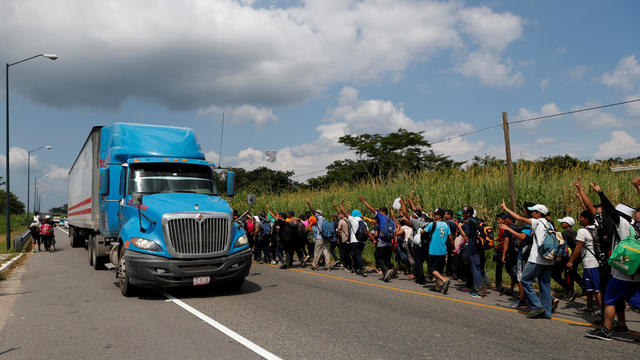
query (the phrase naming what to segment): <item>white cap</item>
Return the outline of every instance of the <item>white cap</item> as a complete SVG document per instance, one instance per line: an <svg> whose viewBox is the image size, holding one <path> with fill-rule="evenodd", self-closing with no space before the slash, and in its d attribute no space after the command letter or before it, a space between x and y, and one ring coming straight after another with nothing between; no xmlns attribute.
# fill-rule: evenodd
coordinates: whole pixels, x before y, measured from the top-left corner
<svg viewBox="0 0 640 360"><path fill-rule="evenodd" d="M559 221L557 222L564 223L562 222L566 223L572 227L575 225L575 220L571 217L565 217L557 220Z"/></svg>
<svg viewBox="0 0 640 360"><path fill-rule="evenodd" d="M543 214L543 215L547 215L549 211L548 210L546 206L542 204L537 204L533 206L528 208L529 211L537 211Z"/></svg>
<svg viewBox="0 0 640 360"><path fill-rule="evenodd" d="M618 211L618 212L625 215L629 217L633 217L634 213L635 213L635 209L627 205L620 203L614 208Z"/></svg>

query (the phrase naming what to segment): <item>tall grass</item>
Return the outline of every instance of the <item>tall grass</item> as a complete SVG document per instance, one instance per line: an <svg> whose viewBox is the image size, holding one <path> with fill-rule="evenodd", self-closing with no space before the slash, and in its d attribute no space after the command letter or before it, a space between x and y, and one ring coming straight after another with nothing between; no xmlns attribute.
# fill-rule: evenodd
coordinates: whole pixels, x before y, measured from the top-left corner
<svg viewBox="0 0 640 360"><path fill-rule="evenodd" d="M349 211L355 208L363 210L363 214L369 213L358 199L358 195L362 194L373 207L390 206L396 197L411 197L421 205L426 212L439 207L456 211L466 205L471 205L477 210L478 216L492 223L496 215L501 212L500 205L502 198L510 206L506 167L489 167L463 170L445 170L433 172L411 173L403 173L391 178L370 180L349 184L335 184L324 190L302 190L291 193L258 197L257 204L251 209L254 213L262 211L269 205L272 211L287 211L294 210L297 214L309 210L304 200L308 199L316 209L322 209L327 215L334 212L333 206L345 198L345 208ZM519 163L516 167L514 176L517 204L519 209L525 201L545 204L549 209L554 220L569 215L576 219L582 209L575 195L575 187L571 184L581 175L584 189L595 203L601 202L597 195L588 190L590 181L598 183L613 203L621 202L634 206L640 202L640 198L630 183L634 174L627 172L612 173L608 168L594 164L587 168L577 168L546 170L536 163ZM248 208L241 188L238 196L231 200L232 207L242 211ZM367 263L373 263L373 250L369 243L364 253Z"/></svg>

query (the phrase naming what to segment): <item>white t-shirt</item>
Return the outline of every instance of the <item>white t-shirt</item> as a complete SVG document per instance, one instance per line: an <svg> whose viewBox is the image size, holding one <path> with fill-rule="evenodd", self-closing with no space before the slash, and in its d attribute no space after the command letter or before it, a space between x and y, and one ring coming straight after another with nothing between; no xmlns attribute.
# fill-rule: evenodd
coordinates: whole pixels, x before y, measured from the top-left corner
<svg viewBox="0 0 640 360"><path fill-rule="evenodd" d="M623 239L631 234L630 230L631 224L625 219L620 216L620 221L617 227L617 232L621 239ZM633 282L640 282L640 275L631 276L624 273L612 267L612 276L619 280ZM617 243L612 244L617 246Z"/></svg>
<svg viewBox="0 0 640 360"><path fill-rule="evenodd" d="M358 241L356 237L356 232L358 228L359 222L361 220L363 220L359 217L357 217L349 216L348 219L350 227L350 243L358 243Z"/></svg>
<svg viewBox="0 0 640 360"><path fill-rule="evenodd" d="M407 245L410 240L412 239L413 235L413 231L412 227L404 225L401 228L404 232L403 246Z"/></svg>
<svg viewBox="0 0 640 360"><path fill-rule="evenodd" d="M540 255L538 251L538 247L543 244L546 228L551 228L546 219L542 218L538 219L531 218L531 223L532 231L534 235L531 250L529 257L527 261L533 263L544 265L552 265L555 263L551 260L547 260Z"/></svg>
<svg viewBox="0 0 640 360"><path fill-rule="evenodd" d="M584 269L598 268L599 266L598 262L594 255L593 238L590 232L587 228L592 230L596 227L593 225L591 225L586 228L579 229L576 236L576 241L584 242L581 252L583 267Z"/></svg>

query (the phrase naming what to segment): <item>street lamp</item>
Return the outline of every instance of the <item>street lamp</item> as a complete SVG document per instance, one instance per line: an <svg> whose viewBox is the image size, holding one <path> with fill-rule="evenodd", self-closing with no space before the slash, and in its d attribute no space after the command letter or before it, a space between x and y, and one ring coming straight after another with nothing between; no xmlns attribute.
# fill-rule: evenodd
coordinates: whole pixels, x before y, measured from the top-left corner
<svg viewBox="0 0 640 360"><path fill-rule="evenodd" d="M54 54L38 54L13 63L6 63L6 204L5 208L6 214L6 246L7 250L11 250L11 236L10 213L10 165L9 142L9 67L41 56L55 61L58 57Z"/></svg>
<svg viewBox="0 0 640 360"><path fill-rule="evenodd" d="M30 154L34 152L44 148L49 150L53 147L49 145L45 145L33 150L28 151L28 178L27 185L28 183L27 192L28 190L27 199L27 212L26 217L27 215L27 224L29 224L30 223L29 218L29 212L30 192Z"/></svg>
<svg viewBox="0 0 640 360"><path fill-rule="evenodd" d="M34 189L35 193L34 198L34 204L33 208L35 212L36 211L38 210L37 207L38 192L37 181L38 179L44 176L44 174L36 177L35 178L35 182Z"/></svg>

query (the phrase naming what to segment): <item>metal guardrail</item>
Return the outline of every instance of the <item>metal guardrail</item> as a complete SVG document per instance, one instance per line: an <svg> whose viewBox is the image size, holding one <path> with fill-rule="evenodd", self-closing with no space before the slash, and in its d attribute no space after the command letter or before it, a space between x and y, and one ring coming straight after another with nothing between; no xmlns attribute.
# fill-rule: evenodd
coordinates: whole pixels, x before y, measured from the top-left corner
<svg viewBox="0 0 640 360"><path fill-rule="evenodd" d="M614 172L629 171L636 170L640 170L640 164L637 164L635 165L620 166L616 166L609 168Z"/></svg>
<svg viewBox="0 0 640 360"><path fill-rule="evenodd" d="M31 233L29 229L27 229L22 233L18 235L14 236L13 242L14 246L14 250L19 252L23 250L24 247L28 241L31 236Z"/></svg>

